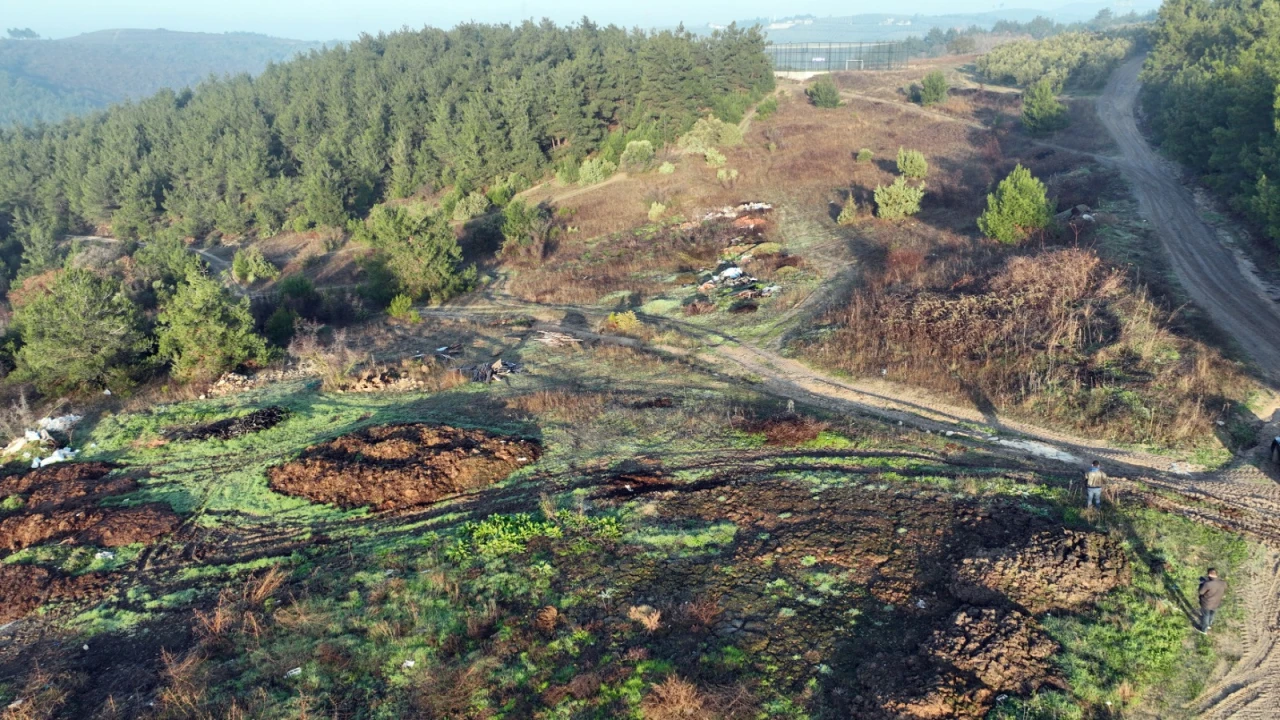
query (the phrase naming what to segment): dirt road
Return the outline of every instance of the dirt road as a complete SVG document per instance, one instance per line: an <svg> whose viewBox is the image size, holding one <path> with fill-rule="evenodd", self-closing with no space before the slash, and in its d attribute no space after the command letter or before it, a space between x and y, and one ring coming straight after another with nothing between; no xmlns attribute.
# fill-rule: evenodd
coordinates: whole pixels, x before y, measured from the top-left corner
<svg viewBox="0 0 1280 720"><path fill-rule="evenodd" d="M1223 244L1212 229L1198 214L1192 193L1179 182L1179 170L1155 152L1137 128L1134 112L1142 63L1141 57L1128 61L1112 77L1097 103L1099 117L1122 151L1115 164L1129 180L1138 199L1141 213L1152 225L1169 255L1177 278L1193 300L1257 363L1259 371L1274 383L1280 383L1280 306L1264 294L1259 280L1242 267L1235 251Z"/></svg>

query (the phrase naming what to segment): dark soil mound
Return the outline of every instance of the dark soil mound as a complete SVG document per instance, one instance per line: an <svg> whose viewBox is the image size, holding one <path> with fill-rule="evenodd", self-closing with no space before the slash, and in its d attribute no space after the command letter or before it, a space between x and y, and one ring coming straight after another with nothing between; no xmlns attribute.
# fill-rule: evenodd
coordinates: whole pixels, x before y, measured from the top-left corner
<svg viewBox="0 0 1280 720"><path fill-rule="evenodd" d="M22 616L46 602L62 600L84 600L96 594L107 582L103 575L94 573L78 576L69 576L56 571L33 565L0 565L0 624L9 622Z"/></svg>
<svg viewBox="0 0 1280 720"><path fill-rule="evenodd" d="M167 439L177 441L218 439L225 440L268 429L278 424L288 417L289 411L285 408L278 406L269 406L242 416L228 418L196 427L170 430L165 435Z"/></svg>
<svg viewBox="0 0 1280 720"><path fill-rule="evenodd" d="M181 519L165 504L153 504L131 507L100 507L99 502L104 498L133 491L138 486L135 479L124 477L108 477L114 466L104 463L67 463L0 479L0 497L18 496L24 503L20 510L0 517L0 549L12 551L52 540L111 547L150 541L177 528Z"/></svg>
<svg viewBox="0 0 1280 720"><path fill-rule="evenodd" d="M372 427L307 449L298 460L269 470L271 489L346 508L370 506L380 511L434 503L444 497L497 482L521 466L539 459L541 447L533 441L502 437L482 431L423 424L405 424Z"/></svg>
<svg viewBox="0 0 1280 720"><path fill-rule="evenodd" d="M1051 610L1073 609L1089 603L1128 580L1129 576L1128 561L1117 542L1101 534L1067 530L1036 534L1025 547L998 549L980 552L977 557L966 558L956 570L952 593L957 597L973 603L993 604L1005 599L1021 606L1031 613L1038 614Z"/></svg>

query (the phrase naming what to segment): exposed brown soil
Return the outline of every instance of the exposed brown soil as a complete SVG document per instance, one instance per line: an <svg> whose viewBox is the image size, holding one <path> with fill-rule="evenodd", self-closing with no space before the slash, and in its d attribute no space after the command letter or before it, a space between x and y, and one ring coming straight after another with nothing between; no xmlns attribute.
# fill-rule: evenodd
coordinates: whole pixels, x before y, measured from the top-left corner
<svg viewBox="0 0 1280 720"><path fill-rule="evenodd" d="M0 522L0 548L13 551L50 541L71 541L75 544L86 544L111 548L137 543L150 543L160 536L173 532L181 523L180 518L166 505L153 503L136 507L67 509L27 513L6 518Z"/></svg>
<svg viewBox="0 0 1280 720"><path fill-rule="evenodd" d="M347 508L370 506L379 511L431 504L445 497L499 481L518 468L539 459L542 450L536 442L499 436L483 431L424 424L397 424L369 428L307 449L299 459L269 470L270 487L279 492Z"/></svg>
<svg viewBox="0 0 1280 720"><path fill-rule="evenodd" d="M0 480L0 497L17 496L23 499L23 509L0 518L0 549L12 551L49 541L64 541L108 547L117 547L139 542L147 543L178 528L181 520L167 505L156 503L130 507L100 507L99 502L104 498L130 492L137 488L136 480L126 477L107 477L114 467L104 463L71 463L56 465Z"/></svg>
<svg viewBox="0 0 1280 720"><path fill-rule="evenodd" d="M967 607L958 611L920 647L919 656L934 669L925 679L925 691L915 697L887 702L885 707L913 718L929 718L982 717L1000 691L1018 694L1031 694L1055 675L1050 658L1058 649L1057 643L1050 639L1031 617L1019 611L988 608Z"/></svg>
<svg viewBox="0 0 1280 720"><path fill-rule="evenodd" d="M753 652L757 661L775 663L803 677L815 658L827 658L833 672L818 704L834 717L887 718L981 718L1001 693L1024 694L1063 684L1050 660L1057 647L1040 626L1036 616L1048 610L1077 611L1126 580L1129 570L1118 545L1102 534L1070 530L1010 502L981 503L925 490L879 490L873 475L865 487L828 488L816 493L809 484L772 480L705 480L682 488L673 481L665 487L647 477L616 478L608 487L618 496L623 482L661 502L658 516L676 521L732 522L737 526L729 581L707 576L698 561L686 567L669 559L655 576L659 585L647 588L644 597L719 598L715 633ZM848 578L863 589L823 597L821 604L774 597L778 577L798 589L818 570ZM775 602L789 607L787 618L778 614Z"/></svg>
<svg viewBox="0 0 1280 720"><path fill-rule="evenodd" d="M979 552L976 557L966 558L957 569L951 591L956 597L978 604L991 604L1006 600L1016 603L1035 615L1051 610L1073 609L1089 603L1129 579L1129 565L1123 551L1113 539L1094 533L1064 530L1059 532L1048 531L1035 535L1027 546L1015 549L1005 548Z"/></svg>
<svg viewBox="0 0 1280 720"><path fill-rule="evenodd" d="M64 600L83 600L95 595L107 582L105 575L94 573L77 576L72 576L39 566L14 564L0 565L0 612L0 625L19 618L46 602Z"/></svg>
<svg viewBox="0 0 1280 720"><path fill-rule="evenodd" d="M278 424L288 417L289 411L281 406L270 406L238 417L228 418L196 427L176 429L166 432L166 438L172 440L200 440L215 439L226 440L268 429Z"/></svg>
<svg viewBox="0 0 1280 720"><path fill-rule="evenodd" d="M764 434L766 444L774 446L789 446L802 444L816 439L820 433L828 428L827 424L809 417L792 414L784 414L772 418L741 421L738 425L744 432Z"/></svg>

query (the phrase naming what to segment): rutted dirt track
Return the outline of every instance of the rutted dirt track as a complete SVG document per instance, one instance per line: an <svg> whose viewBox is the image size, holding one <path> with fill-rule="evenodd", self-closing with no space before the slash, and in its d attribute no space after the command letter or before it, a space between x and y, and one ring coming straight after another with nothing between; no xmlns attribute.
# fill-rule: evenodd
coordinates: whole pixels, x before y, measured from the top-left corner
<svg viewBox="0 0 1280 720"><path fill-rule="evenodd" d="M1138 129L1134 113L1143 58L1139 57L1126 62L1112 77L1097 103L1099 117L1122 151L1117 165L1130 181L1138 198L1141 212L1153 225L1168 252L1179 281L1196 303L1247 352L1263 373L1273 380L1280 376L1280 307L1262 293L1255 278L1250 277L1240 266L1233 251L1221 244L1214 231L1198 214L1192 193L1179 182L1177 170L1150 147Z"/></svg>

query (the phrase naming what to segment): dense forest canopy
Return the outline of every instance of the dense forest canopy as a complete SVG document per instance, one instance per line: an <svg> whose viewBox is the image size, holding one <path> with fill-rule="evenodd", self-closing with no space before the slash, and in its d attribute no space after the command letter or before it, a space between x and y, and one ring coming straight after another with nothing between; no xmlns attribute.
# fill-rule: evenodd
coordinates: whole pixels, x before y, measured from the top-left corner
<svg viewBox="0 0 1280 720"><path fill-rule="evenodd" d="M108 30L54 40L38 40L38 35L10 29L10 39L0 41L0 127L39 122L55 122L118 102L147 97L162 89L190 87L212 76L262 72L269 64L288 60L300 54L325 47L323 43L283 39L250 33L196 33L159 30Z"/></svg>
<svg viewBox="0 0 1280 720"><path fill-rule="evenodd" d="M1159 20L1152 32L1154 47L1144 70L1144 102L1153 128L1165 149L1201 175L1208 184L1226 197L1233 207L1261 225L1268 237L1280 247L1280 137L1277 133L1277 88L1280 84L1280 3L1269 0L1168 0L1160 10Z"/></svg>
<svg viewBox="0 0 1280 720"><path fill-rule="evenodd" d="M977 60L976 66L980 74L990 82L1011 84L1026 87L1046 79L1055 87L1097 88L1104 84L1117 65L1133 51L1134 43L1130 36L1077 32L1067 32L1040 40L1026 40L999 46Z"/></svg>
<svg viewBox="0 0 1280 720"><path fill-rule="evenodd" d="M149 237L160 231L199 237L214 231L229 235L268 234L284 227L343 226L384 198L405 196L425 186L454 185L476 190L520 172L530 179L544 173L553 162L573 162L601 148L607 139L669 141L711 109L772 88L773 78L760 32L732 27L701 39L681 30L650 33L598 26L585 19L573 28L527 22L519 26L462 25L450 31L427 29L371 37L269 68L262 76L208 81L192 91L162 92L146 100L57 125L0 131L0 234L22 243L30 254L49 235L105 227L120 238Z"/></svg>

